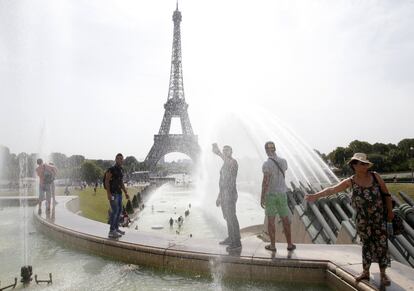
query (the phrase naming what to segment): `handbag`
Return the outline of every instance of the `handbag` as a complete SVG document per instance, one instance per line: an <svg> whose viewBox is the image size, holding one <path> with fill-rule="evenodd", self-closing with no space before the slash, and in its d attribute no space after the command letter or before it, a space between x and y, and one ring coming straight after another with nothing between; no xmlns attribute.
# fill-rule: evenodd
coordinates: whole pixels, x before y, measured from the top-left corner
<svg viewBox="0 0 414 291"><path fill-rule="evenodd" d="M392 198L391 194L387 193L382 190L381 186L378 181L375 174L373 172L372 174L373 178L376 183L380 186L380 191L383 204L384 212L384 218L387 222L388 208L386 205L386 197L390 197L392 202L392 208L394 208L396 204L395 200ZM399 214L394 214L394 216L392 221L393 235L399 235L405 232L403 221Z"/></svg>

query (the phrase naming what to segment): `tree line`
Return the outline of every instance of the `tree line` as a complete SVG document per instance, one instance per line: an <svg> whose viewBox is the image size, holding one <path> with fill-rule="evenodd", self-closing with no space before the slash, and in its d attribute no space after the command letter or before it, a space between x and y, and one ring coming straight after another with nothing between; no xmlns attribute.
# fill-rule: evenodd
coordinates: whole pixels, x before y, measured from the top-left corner
<svg viewBox="0 0 414 291"><path fill-rule="evenodd" d="M72 181L84 181L88 183L92 183L101 181L105 171L114 164L114 160L105 160L99 159L95 160L91 159L87 159L81 155L77 155L67 156L61 153L56 152L51 154L48 159L43 162L47 163L52 162L59 169L56 179L68 179ZM36 161L39 155L34 153L28 154L24 152L17 154L11 153L8 147L0 145L0 180L6 180L14 183L19 182L19 178L31 177L35 177ZM123 166L127 174L137 171L145 170L145 166L143 162L139 162L134 156L127 156L124 160Z"/></svg>
<svg viewBox="0 0 414 291"><path fill-rule="evenodd" d="M374 163L373 170L381 173L411 171L414 167L414 139L410 139L406 138L397 143L396 145L391 143L386 144L382 143L378 143L370 144L369 142L356 140L352 141L347 147L338 147L326 155L321 153L321 157L332 166L338 169L339 174L349 174L350 170L347 163L354 153L361 152L367 154L370 161Z"/></svg>
<svg viewBox="0 0 414 291"><path fill-rule="evenodd" d="M335 167L338 174L343 175L349 174L350 169L346 164L355 152L362 152L367 154L370 161L374 163L373 169L381 173L409 171L414 169L414 139L402 139L397 145L390 143L386 144L382 143L377 143L371 144L365 141L354 140L346 147L339 147L327 154L322 154L315 150L331 167ZM53 162L59 170L56 179L68 179L72 181L84 181L88 183L92 183L101 181L105 170L114 164L114 160L88 159L81 155L73 155L69 157L62 153L55 152L44 162ZM17 154L11 153L8 147L0 145L0 180L5 180L13 182L18 182L20 178L27 177L35 177L36 162L38 155L34 153L28 154L24 152ZM124 160L124 168L127 175L135 171L142 171L147 169L143 162L139 162L134 156L127 156ZM175 169L179 166L169 165L158 165L158 171L165 171L169 166ZM189 168L185 168L187 172Z"/></svg>

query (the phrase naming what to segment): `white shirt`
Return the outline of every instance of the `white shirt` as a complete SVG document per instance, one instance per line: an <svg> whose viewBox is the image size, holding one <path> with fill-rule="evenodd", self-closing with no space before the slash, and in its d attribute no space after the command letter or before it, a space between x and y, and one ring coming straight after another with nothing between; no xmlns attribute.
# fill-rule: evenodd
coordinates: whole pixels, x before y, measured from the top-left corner
<svg viewBox="0 0 414 291"><path fill-rule="evenodd" d="M270 177L268 193L273 193L271 194L280 193L286 193L288 189L285 181L284 174L288 168L287 162L286 160L275 155L274 157L268 158L268 160L264 162L263 167L262 165L262 170L264 174L270 174ZM273 160L275 160L279 165L283 172L283 175L279 168Z"/></svg>

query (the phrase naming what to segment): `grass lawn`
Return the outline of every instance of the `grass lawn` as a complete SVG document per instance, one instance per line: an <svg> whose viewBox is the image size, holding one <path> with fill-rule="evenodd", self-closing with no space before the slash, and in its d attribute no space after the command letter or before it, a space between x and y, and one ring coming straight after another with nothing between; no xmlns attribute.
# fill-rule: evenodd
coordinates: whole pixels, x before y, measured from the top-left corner
<svg viewBox="0 0 414 291"><path fill-rule="evenodd" d="M70 195L78 195L80 198L80 208L82 216L87 218L105 223L107 222L107 218L109 206L109 203L107 197L105 188L98 188L95 196L92 186L82 190L78 190L70 189ZM414 183L387 183L387 187L391 193L396 194L401 191L408 195L414 200ZM128 192L130 195L131 200L137 192L142 189L134 187L132 188L128 188ZM18 196L19 192L14 191L4 193L0 193L0 196ZM63 195L64 187L56 187L56 195ZM126 200L123 193L123 204L126 205ZM27 195L34 195L31 190Z"/></svg>
<svg viewBox="0 0 414 291"><path fill-rule="evenodd" d="M390 192L394 194L398 194L399 191L403 192L408 195L413 199L414 199L414 183L387 183L387 187Z"/></svg>
<svg viewBox="0 0 414 291"><path fill-rule="evenodd" d="M106 190L103 188L98 188L95 196L92 186L82 190L76 190L71 187L70 189L70 195L78 195L80 199L80 207L81 215L87 218L98 221L106 223L108 214L109 204L107 197ZM6 192L0 192L0 196L19 196L19 192L15 190L13 190ZM127 188L131 200L136 193L141 189L133 186L132 188ZM65 187L56 187L56 196L63 196ZM28 192L23 194L29 196L35 196L36 194L33 189ZM123 205L126 206L126 199L123 193Z"/></svg>
<svg viewBox="0 0 414 291"><path fill-rule="evenodd" d="M105 223L107 223L108 215L109 203L107 197L106 190L103 188L98 188L95 196L92 186L76 193L70 194L74 195L78 195L80 199L80 207L81 215L87 218ZM133 196L137 193L139 189L134 187L135 188L127 188L131 201ZM123 193L123 205L125 206L127 201Z"/></svg>

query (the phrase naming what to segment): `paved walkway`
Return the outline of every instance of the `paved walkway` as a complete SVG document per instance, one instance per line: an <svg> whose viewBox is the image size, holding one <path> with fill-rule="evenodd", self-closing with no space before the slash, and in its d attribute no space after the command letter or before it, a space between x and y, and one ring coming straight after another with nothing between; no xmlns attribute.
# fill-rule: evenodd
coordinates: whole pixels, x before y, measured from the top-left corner
<svg viewBox="0 0 414 291"><path fill-rule="evenodd" d="M87 219L76 214L78 201L76 196L60 196L55 210L48 214L43 211L40 217L36 210L34 215L40 222L51 224L55 227L67 230L78 236L88 237L105 245L120 244L130 247L146 247L176 253L177 255L194 256L201 255L220 256L224 258L230 258L234 256L227 253L224 246L218 245L218 240L207 240L176 235L161 234L145 232L125 228L126 234L118 240L107 239L109 225ZM312 262L316 264L331 262L352 275L358 274L361 270L361 247L357 245L331 245L309 244L298 244L296 250L292 252L287 251L285 243L278 243L276 254L264 249L265 243L261 240L253 236L242 239L242 252L236 256L252 263L265 261L269 264L283 264L292 265ZM392 285L386 290L414 290L414 269L393 261L388 273L392 281ZM375 286L379 287L379 270L377 264L373 264L371 271L371 281ZM366 289L361 283L361 289Z"/></svg>

